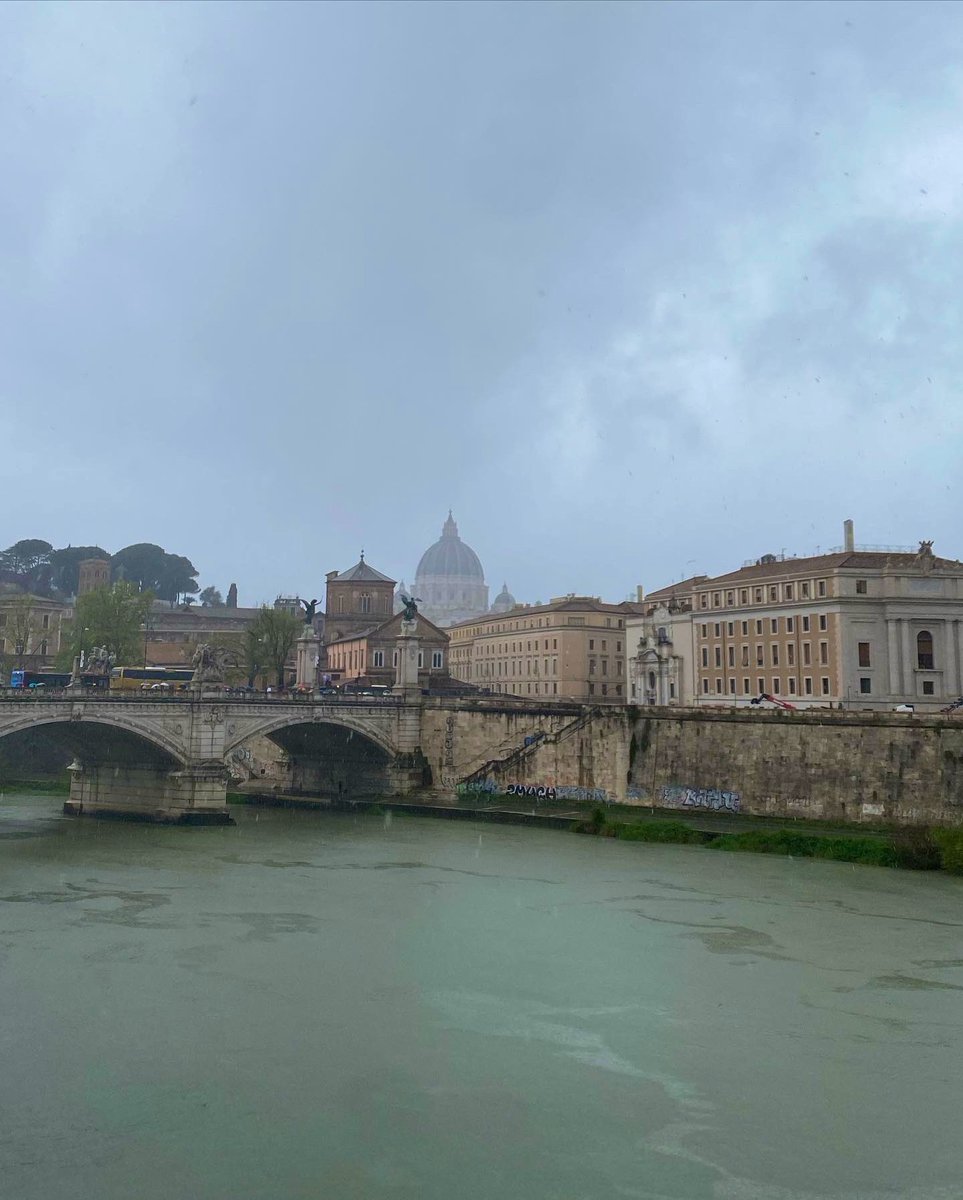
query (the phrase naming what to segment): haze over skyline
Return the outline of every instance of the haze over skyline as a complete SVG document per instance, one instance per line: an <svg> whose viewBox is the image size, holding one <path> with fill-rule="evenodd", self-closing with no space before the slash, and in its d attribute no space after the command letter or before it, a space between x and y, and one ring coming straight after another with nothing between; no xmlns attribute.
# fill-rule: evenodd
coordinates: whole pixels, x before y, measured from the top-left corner
<svg viewBox="0 0 963 1200"><path fill-rule="evenodd" d="M320 596L325 572L351 566L362 547L374 567L406 582L451 508L495 595L504 580L521 601L576 591L621 600L640 582L651 590L697 572L722 573L766 552L806 553L841 543L843 518L855 519L857 542L908 545L932 537L936 554L963 558L958 520L963 460L958 263L963 257L963 10L954 5L882 4L196 5L7 5L1 10L0 149L8 183L0 200L3 546L25 536L109 548L150 540L195 561L202 585L238 583L242 604L289 592Z"/></svg>

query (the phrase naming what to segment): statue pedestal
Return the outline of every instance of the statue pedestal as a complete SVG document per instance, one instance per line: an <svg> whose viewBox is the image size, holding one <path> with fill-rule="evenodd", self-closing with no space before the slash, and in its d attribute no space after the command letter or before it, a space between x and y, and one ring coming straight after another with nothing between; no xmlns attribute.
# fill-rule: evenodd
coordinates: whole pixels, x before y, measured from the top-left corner
<svg viewBox="0 0 963 1200"><path fill-rule="evenodd" d="M320 638L311 626L305 626L304 632L297 642L296 647L296 685L300 687L307 686L313 689L317 687L320 652Z"/></svg>
<svg viewBox="0 0 963 1200"><path fill-rule="evenodd" d="M396 643L398 654L398 662L396 670L395 689L404 695L420 692L419 683L418 666L419 640L417 636L417 620L401 620L401 631Z"/></svg>

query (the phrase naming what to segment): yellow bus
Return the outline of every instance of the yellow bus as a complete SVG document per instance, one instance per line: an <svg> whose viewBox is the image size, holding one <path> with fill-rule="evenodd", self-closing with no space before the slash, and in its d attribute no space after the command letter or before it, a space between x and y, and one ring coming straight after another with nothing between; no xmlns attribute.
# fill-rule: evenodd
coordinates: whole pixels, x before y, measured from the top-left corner
<svg viewBox="0 0 963 1200"><path fill-rule="evenodd" d="M119 691L128 690L153 690L174 691L183 690L188 687L193 677L193 668L139 667L114 667L110 674L110 689Z"/></svg>

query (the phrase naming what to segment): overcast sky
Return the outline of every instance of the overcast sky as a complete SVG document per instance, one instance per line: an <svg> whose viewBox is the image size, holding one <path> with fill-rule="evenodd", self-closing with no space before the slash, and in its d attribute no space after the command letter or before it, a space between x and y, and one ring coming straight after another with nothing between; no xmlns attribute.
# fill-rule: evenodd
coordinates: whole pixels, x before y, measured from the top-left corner
<svg viewBox="0 0 963 1200"><path fill-rule="evenodd" d="M937 553L963 558L963 322L963 6L931 3L615 4L81 4L0 6L0 543L40 536L56 544L156 542L195 561L203 584L238 582L242 604L289 592L319 596L325 571L351 566L363 545L373 566L407 581L451 508L492 584L530 602L574 590L622 600L639 581L651 589L697 571L720 573L768 551L805 553L841 543L843 518L854 517L858 543L907 545L933 537Z"/></svg>

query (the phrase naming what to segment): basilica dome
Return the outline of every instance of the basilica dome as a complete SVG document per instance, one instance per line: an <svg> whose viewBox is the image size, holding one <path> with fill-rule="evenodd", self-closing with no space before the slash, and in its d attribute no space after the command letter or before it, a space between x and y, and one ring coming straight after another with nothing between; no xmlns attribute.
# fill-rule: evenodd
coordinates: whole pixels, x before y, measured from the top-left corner
<svg viewBox="0 0 963 1200"><path fill-rule="evenodd" d="M474 551L460 539L455 521L450 511L448 517L444 524L441 538L428 548L422 556L416 571L416 580L426 576L447 577L454 577L484 581L484 573L480 560Z"/></svg>
<svg viewBox="0 0 963 1200"><path fill-rule="evenodd" d="M439 625L448 625L488 611L488 591L481 562L473 550L460 539L456 524L450 511L443 527L441 538L425 551L418 565L414 586L414 595L421 600L421 609L430 620Z"/></svg>

